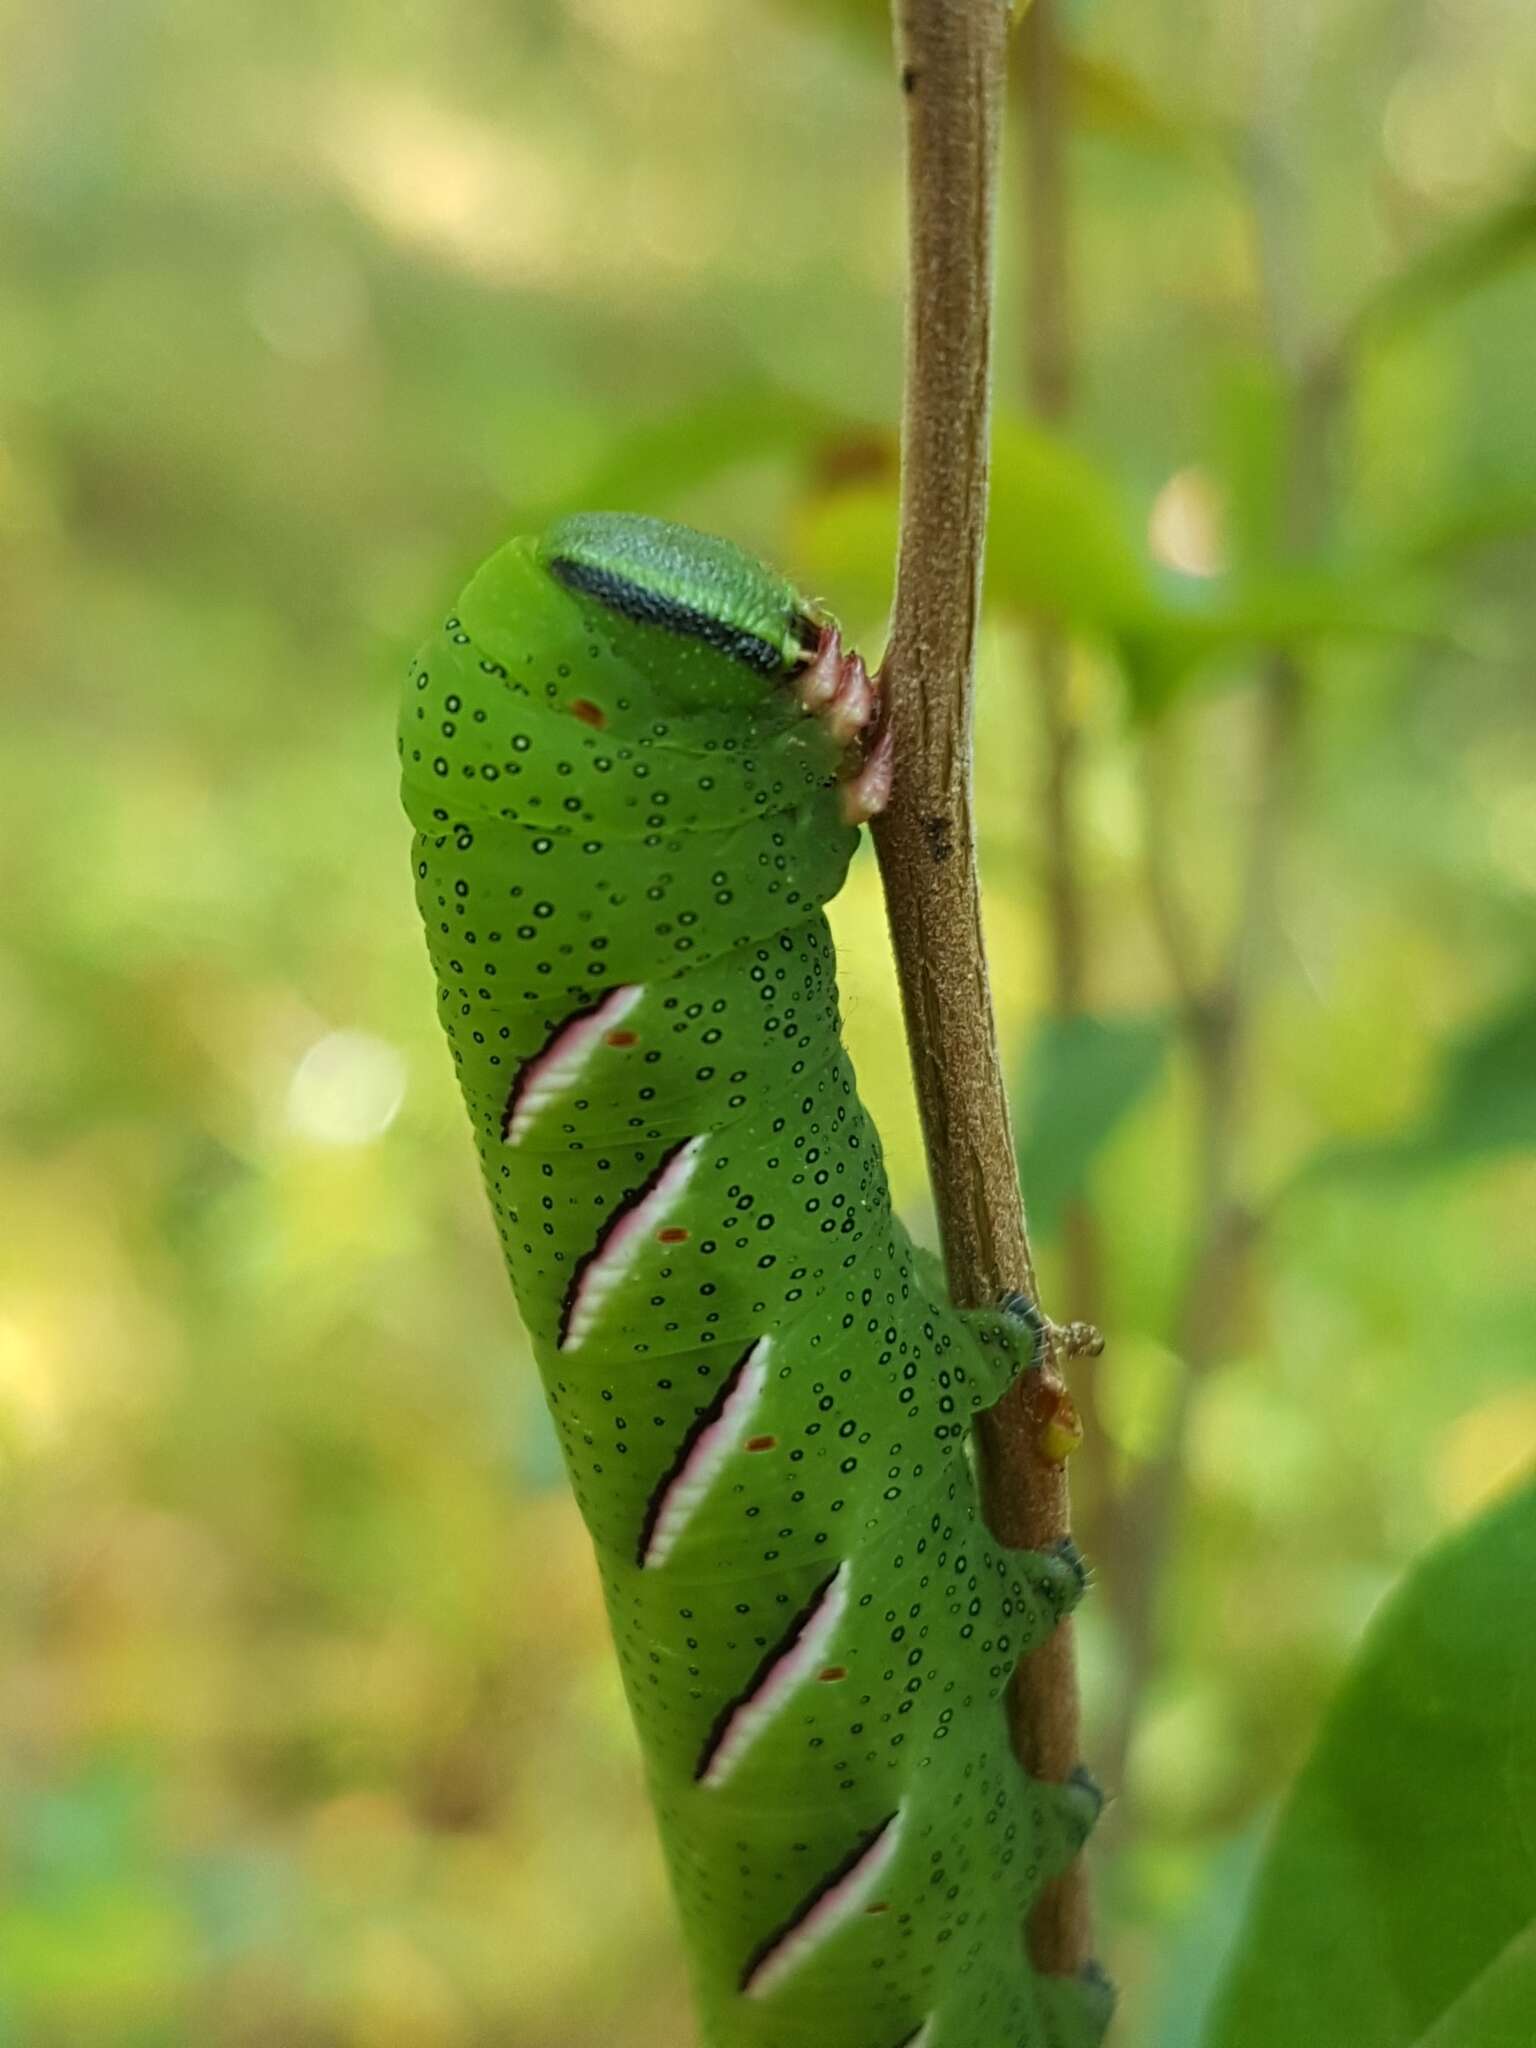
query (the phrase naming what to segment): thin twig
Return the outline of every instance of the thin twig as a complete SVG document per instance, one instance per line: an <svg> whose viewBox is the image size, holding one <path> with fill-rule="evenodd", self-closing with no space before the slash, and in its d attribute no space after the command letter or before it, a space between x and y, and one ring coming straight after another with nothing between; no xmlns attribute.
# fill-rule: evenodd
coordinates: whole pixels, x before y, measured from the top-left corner
<svg viewBox="0 0 1536 2048"><path fill-rule="evenodd" d="M970 792L973 671L986 507L995 194L1006 59L1007 13L997 0L895 0L897 47L907 111L910 260L900 553L891 639L883 671L897 760L893 800L875 830L939 1225L952 1293L961 1305L991 1306L1011 1288L1039 1298L1025 1226L982 942ZM1065 1398L1052 1357L984 1418L978 1437L987 1518L1005 1543L1041 1548L1070 1529L1065 1470L1041 1453L1042 1406ZM1062 1781L1078 1762L1078 1698L1070 1629L1064 1625L1022 1665L1008 1696L1013 1746L1032 1775ZM1030 1951L1043 1971L1074 1972L1089 1956L1087 1899L1079 1864L1043 1898L1030 1923Z"/></svg>

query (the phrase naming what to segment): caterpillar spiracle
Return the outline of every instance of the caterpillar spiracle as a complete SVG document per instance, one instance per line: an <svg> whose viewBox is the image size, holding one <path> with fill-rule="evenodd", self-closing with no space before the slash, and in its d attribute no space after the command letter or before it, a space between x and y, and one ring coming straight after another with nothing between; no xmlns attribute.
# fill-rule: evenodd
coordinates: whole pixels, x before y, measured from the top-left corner
<svg viewBox="0 0 1536 2048"><path fill-rule="evenodd" d="M1089 2048L1103 2036L1111 1995L1096 1967L1073 1979L1036 1974L1019 1932L1031 1898L1080 1848L1100 1805L1086 1773L1060 1786L1027 1778L1010 1750L1001 1697L1014 1665L1081 1597L1085 1575L1077 1551L1005 1551L982 1523L968 1441L972 1422L1036 1356L1037 1318L957 1311L893 1213L880 1147L842 1046L826 903L841 886L862 819L881 805L891 770L873 683L827 621L780 577L727 542L648 518L587 514L501 547L411 667L399 734L418 903L497 1228L597 1561L675 1894L706 2048Z"/></svg>

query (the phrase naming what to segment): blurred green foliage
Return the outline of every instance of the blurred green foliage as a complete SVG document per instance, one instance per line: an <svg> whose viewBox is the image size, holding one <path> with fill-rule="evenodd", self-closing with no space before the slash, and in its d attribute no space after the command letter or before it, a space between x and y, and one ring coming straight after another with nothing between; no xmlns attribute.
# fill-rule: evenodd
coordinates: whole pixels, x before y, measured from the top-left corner
<svg viewBox="0 0 1536 2048"><path fill-rule="evenodd" d="M393 692L412 643L500 536L581 503L650 509L722 529L784 562L873 648L889 596L903 268L899 121L878 1L742 0L725 35L710 0L541 0L414 9L0 3L0 556L9 678L0 853L0 1645L0 2040L27 2048L675 2048L689 2027L661 1878L589 1564L496 1258L419 951L393 788ZM1006 168L996 518L979 720L979 807L996 987L1053 1309L1064 1316L1071 1218L1088 1213L1102 1245L1099 1441L1080 1533L1179 1437L1187 1503L1127 1757L1122 1850L1099 1880L1127 2047L1186 2048L1232 1919L1222 1904L1375 1603L1412 1555L1506 1484L1535 1442L1531 989L1536 986L1533 202L1536 18L1513 1L1353 0L1326 10L1086 0L1069 8L1078 403L1050 434L1026 418L1019 151ZM1232 1128L1246 1248L1231 1324L1195 1379L1177 1325L1195 1218L1197 1083L1147 888L1147 746L1174 764L1165 824L1202 959L1226 943L1251 809L1258 679L1279 648L1302 678L1293 792ZM1088 963L1085 1017L1051 1022L1042 723L1028 619L1068 628ZM836 913L850 1038L908 1216L925 1226L922 1169L872 864L863 858ZM1297 410L1319 357L1347 365L1325 511L1300 549L1283 517ZM1081 1624L1092 1757L1127 1693L1125 1656L1106 1587Z"/></svg>

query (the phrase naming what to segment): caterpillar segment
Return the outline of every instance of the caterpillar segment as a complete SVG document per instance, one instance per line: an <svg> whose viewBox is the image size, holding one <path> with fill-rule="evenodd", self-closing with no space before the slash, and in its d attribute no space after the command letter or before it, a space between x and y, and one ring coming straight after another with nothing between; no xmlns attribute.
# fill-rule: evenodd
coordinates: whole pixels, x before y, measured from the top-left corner
<svg viewBox="0 0 1536 2048"><path fill-rule="evenodd" d="M1049 1554L1004 1550L983 1524L968 1446L971 1424L1037 1356L1040 1320L1027 1302L979 1316L954 1310L893 1212L880 1147L841 1043L833 950L823 908L841 885L862 821L883 805L893 767L878 686L815 607L732 545L655 520L593 514L501 548L412 666L399 731L418 902L496 1225L597 1561L686 1940L705 2048L1089 2048L1103 2036L1112 1998L1100 1973L1044 1979L1030 1967L1019 1933L1032 1898L1079 1850L1099 1810L1091 1779L1050 1786L1028 1779L1011 1753L1001 1698L1014 1666L1082 1597L1086 1571L1070 1543Z"/></svg>

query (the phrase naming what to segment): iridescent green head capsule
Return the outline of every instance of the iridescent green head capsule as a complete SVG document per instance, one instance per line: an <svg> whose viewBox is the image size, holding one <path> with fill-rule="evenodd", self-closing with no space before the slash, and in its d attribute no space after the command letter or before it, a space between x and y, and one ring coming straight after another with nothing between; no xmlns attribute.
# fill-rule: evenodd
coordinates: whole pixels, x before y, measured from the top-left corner
<svg viewBox="0 0 1536 2048"><path fill-rule="evenodd" d="M536 554L551 576L584 603L599 606L608 616L610 629L643 661L647 652L688 695L691 709L763 702L751 679L766 678L774 684L771 712L814 715L839 747L850 750L844 768L842 811L847 822L860 823L882 810L890 790L891 758L888 734L881 731L879 692L858 654L844 650L837 626L778 574L731 542L669 522L635 515L585 513L558 523L539 541ZM716 658L680 658L689 645Z"/></svg>
<svg viewBox="0 0 1536 2048"><path fill-rule="evenodd" d="M651 745L667 731L684 748L708 744L704 730L724 720L740 736L733 743L816 745L839 783L842 820L860 824L883 809L890 788L891 754L878 688L857 653L845 650L836 623L786 579L733 543L668 521L628 514L589 513L559 521L538 539L514 539L489 559L462 596L461 628L486 657L485 674L504 672L509 689L539 695L598 729ZM479 709L490 715L496 692L476 683ZM819 729L812 744L806 719Z"/></svg>
<svg viewBox="0 0 1536 2048"><path fill-rule="evenodd" d="M788 581L729 541L662 520L635 515L598 513L573 516L552 526L537 544L537 557L555 579L614 618L676 641L699 643L755 675L781 680L803 666L820 644L824 623Z"/></svg>

